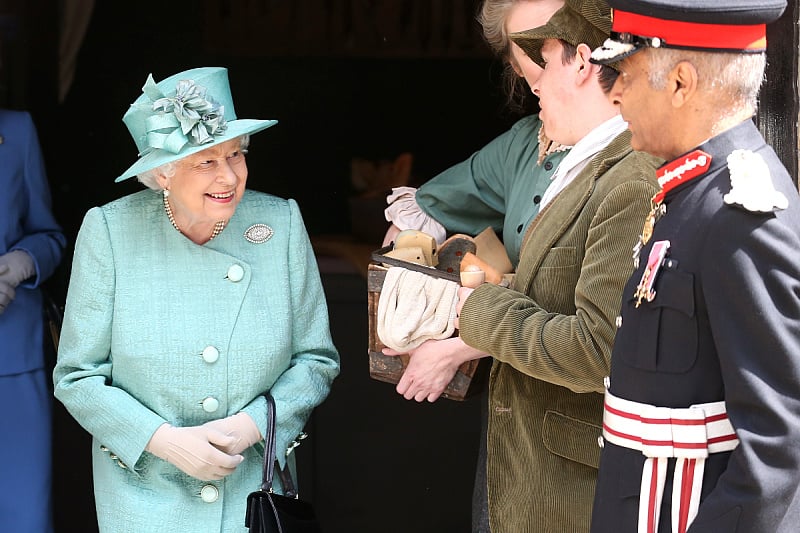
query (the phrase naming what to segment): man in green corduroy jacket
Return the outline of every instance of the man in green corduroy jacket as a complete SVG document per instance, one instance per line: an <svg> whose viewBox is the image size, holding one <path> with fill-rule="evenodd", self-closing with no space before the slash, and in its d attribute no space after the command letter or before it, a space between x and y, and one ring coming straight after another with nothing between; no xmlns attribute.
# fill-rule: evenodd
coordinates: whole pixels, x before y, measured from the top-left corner
<svg viewBox="0 0 800 533"><path fill-rule="evenodd" d="M608 94L616 79L617 71L589 63L591 51L609 36L611 11L602 0L571 0L544 26L510 36L545 71L532 89L540 99L542 121L550 139L574 147L560 164L543 198L541 210L524 237L516 277L509 288L484 283L475 290L461 288L460 339L474 349L473 358L489 353L494 359L490 378L487 470L491 532L588 532L599 457L604 379L607 375L623 286L633 269L632 251L657 188L654 172L660 161L631 149L628 128Z"/></svg>

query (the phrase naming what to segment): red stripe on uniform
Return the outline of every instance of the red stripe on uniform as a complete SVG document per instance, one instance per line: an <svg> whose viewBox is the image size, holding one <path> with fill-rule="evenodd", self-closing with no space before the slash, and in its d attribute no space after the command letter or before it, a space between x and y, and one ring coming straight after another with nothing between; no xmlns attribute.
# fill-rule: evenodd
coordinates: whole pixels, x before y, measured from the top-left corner
<svg viewBox="0 0 800 533"><path fill-rule="evenodd" d="M604 430L610 434L620 438L637 442L649 446L667 446L682 449L704 449L707 447L707 443L689 443L675 442L671 440L658 440L644 439L638 436L624 433L613 429L606 424L603 425ZM732 440L726 436L715 440L721 441ZM735 438L735 434L730 437Z"/></svg>
<svg viewBox="0 0 800 533"><path fill-rule="evenodd" d="M688 527L688 518L689 510L693 487L693 482L696 459L685 460L683 467L682 476L681 495L679 512L678 529L678 533L685 533Z"/></svg>
<svg viewBox="0 0 800 533"><path fill-rule="evenodd" d="M658 481L658 461L654 460L652 462L652 468L650 490L648 505L648 520L647 529L648 533L655 533L655 526L656 528L655 518L659 510L656 506L656 498L658 493L658 489L657 485Z"/></svg>
<svg viewBox="0 0 800 533"><path fill-rule="evenodd" d="M623 33L629 33L639 36L661 38L667 46L678 46L705 49L754 50L766 50L766 24L746 25L731 25L698 23L667 20L613 9L613 31Z"/></svg>
<svg viewBox="0 0 800 533"><path fill-rule="evenodd" d="M642 417L637 414L624 411L614 408L605 402L605 410L620 417L643 422L649 424L662 424L685 425L704 425L708 423L728 419L726 414L713 415L702 419L652 418Z"/></svg>

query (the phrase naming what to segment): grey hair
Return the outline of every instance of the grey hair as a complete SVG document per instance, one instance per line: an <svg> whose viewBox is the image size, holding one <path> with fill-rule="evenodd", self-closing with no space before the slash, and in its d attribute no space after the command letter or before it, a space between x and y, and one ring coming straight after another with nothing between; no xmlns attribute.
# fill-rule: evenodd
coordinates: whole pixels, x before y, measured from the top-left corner
<svg viewBox="0 0 800 533"><path fill-rule="evenodd" d="M766 65L766 53L740 53L695 51L663 48L649 50L649 84L656 89L664 89L667 75L680 61L687 61L697 68L701 90L718 92L729 97L734 108L740 109L748 107L755 111L757 107L759 90L764 80L764 73Z"/></svg>
<svg viewBox="0 0 800 533"><path fill-rule="evenodd" d="M137 179L148 188L157 191L163 189L158 182L158 176L162 176L169 178L175 175L177 168L177 160L165 163L153 169L141 173L137 175ZM250 134L245 134L238 137L240 144L240 149L244 151L249 147L250 141Z"/></svg>
<svg viewBox="0 0 800 533"><path fill-rule="evenodd" d="M484 0L476 20L481 24L484 38L493 53L503 61L502 81L504 89L507 95L507 103L510 108L520 111L524 110L524 103L529 93L528 88L524 81L515 71L511 51L511 42L506 27L506 22L513 7L516 3L529 0Z"/></svg>

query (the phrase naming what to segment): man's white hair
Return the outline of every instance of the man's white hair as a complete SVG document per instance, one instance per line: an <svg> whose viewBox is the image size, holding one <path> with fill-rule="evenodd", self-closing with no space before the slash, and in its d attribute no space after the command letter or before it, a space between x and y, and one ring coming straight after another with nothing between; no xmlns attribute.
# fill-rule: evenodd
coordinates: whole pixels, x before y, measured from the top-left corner
<svg viewBox="0 0 800 533"><path fill-rule="evenodd" d="M648 50L649 64L649 82L654 89L664 89L667 75L680 61L689 61L698 71L700 89L719 93L728 96L734 108L743 108L750 107L754 112L757 108L758 94L763 81L766 64L766 53L744 53L710 52L663 48Z"/></svg>

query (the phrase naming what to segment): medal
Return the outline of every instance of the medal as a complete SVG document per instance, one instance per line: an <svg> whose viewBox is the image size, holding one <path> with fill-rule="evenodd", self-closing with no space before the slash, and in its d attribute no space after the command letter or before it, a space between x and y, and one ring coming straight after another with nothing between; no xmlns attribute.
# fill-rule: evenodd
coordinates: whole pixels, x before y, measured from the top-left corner
<svg viewBox="0 0 800 533"><path fill-rule="evenodd" d="M653 205L652 209L650 211L645 220L640 238L642 245L647 244L652 236L653 231L656 220L656 212L657 206Z"/></svg>
<svg viewBox="0 0 800 533"><path fill-rule="evenodd" d="M651 209L644 222L640 237L633 249L633 256L634 268L639 269L639 256L643 248L652 238L655 224L666 212L666 207L663 203L668 192L680 185L703 174L709 169L712 157L708 154L700 150L696 150L659 168L655 175L662 189L651 198Z"/></svg>
<svg viewBox="0 0 800 533"><path fill-rule="evenodd" d="M655 280L662 266L670 246L670 241L665 240L663 241L656 241L651 249L645 270L634 294L636 300L635 307L639 307L643 299L650 302L655 298L656 292L654 289Z"/></svg>
<svg viewBox="0 0 800 533"><path fill-rule="evenodd" d="M646 218L638 241L633 250L634 269L639 267L639 255L642 249L649 241L653 234L655 224L666 212L666 206L660 202L656 203L655 196L651 203L652 207Z"/></svg>

